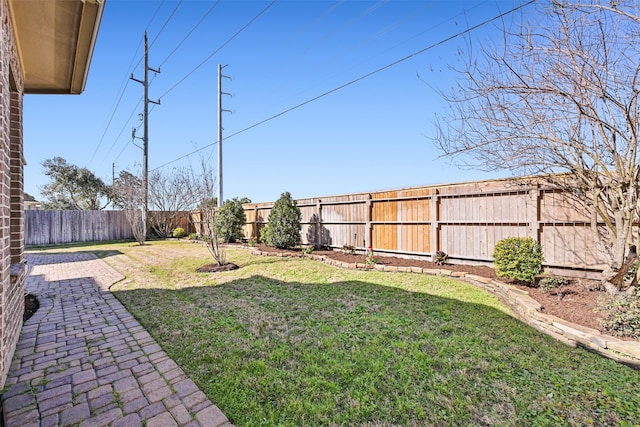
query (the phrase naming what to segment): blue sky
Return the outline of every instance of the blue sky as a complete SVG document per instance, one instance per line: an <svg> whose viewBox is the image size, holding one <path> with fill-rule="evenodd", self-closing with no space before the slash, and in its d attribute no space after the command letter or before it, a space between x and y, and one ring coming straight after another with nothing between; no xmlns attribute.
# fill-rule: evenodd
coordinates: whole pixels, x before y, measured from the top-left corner
<svg viewBox="0 0 640 427"><path fill-rule="evenodd" d="M246 1L174 0L107 0L85 92L79 96L27 95L24 101L25 191L39 198L39 188L49 181L42 173L41 161L56 156L91 170L110 184L113 169L140 172L143 152L130 141L133 126L142 136L142 85L129 80L130 73L142 80L143 34L147 30L150 44L149 66L162 72L151 79L149 98L162 103L149 109L149 168L194 167L198 172L201 159L210 159L215 172L217 153L217 64L226 65L223 90L234 95L223 99L223 108L233 111L223 115L224 183L224 198L248 197L255 202L276 200L284 190L299 198L492 178L499 175L456 169L432 144L434 117L447 107L434 88L448 89L458 76L452 71L468 47L463 37L449 41L285 114L247 130L251 126L428 47L523 3L519 1L275 1ZM474 46L485 45L501 37L497 21L468 34ZM208 145L198 153L173 161ZM534 13L531 5L523 13Z"/></svg>

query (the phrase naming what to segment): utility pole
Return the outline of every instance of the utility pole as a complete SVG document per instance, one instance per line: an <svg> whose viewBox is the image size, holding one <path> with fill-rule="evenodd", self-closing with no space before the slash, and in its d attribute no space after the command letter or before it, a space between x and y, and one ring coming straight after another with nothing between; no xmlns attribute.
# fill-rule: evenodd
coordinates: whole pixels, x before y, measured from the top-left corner
<svg viewBox="0 0 640 427"><path fill-rule="evenodd" d="M222 91L222 78L224 77L230 79L232 78L222 74L222 69L228 65L223 66L218 63L218 181L218 195L217 206L221 208L223 201L223 172L222 149L222 112L232 112L229 110L222 109L222 95L226 95L231 96L231 94Z"/></svg>
<svg viewBox="0 0 640 427"><path fill-rule="evenodd" d="M146 234L146 221L148 209L148 140L148 105L150 102L157 105L160 105L160 100L156 101L150 101L148 95L148 87L149 83L148 78L148 71L152 71L156 73L160 73L160 69L155 70L149 67L148 62L148 48L147 33L145 30L144 37L144 80L139 80L134 78L132 72L130 79L142 84L144 88L144 102L143 122L144 134L142 139L143 141L143 184L144 194L143 225ZM135 128L132 136L135 138Z"/></svg>

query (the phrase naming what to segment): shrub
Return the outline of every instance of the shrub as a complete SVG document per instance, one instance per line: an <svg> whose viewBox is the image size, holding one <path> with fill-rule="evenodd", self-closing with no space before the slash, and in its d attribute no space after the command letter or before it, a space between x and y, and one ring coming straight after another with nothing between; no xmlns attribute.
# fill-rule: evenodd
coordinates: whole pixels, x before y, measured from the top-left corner
<svg viewBox="0 0 640 427"><path fill-rule="evenodd" d="M346 244L344 244L341 249L344 254L352 255L355 254L355 250L356 250L355 246Z"/></svg>
<svg viewBox="0 0 640 427"><path fill-rule="evenodd" d="M374 252L372 246L369 246L367 249L365 260L366 264L369 265L377 264L378 260L375 257Z"/></svg>
<svg viewBox="0 0 640 427"><path fill-rule="evenodd" d="M435 264L440 265L445 265L448 259L448 254L443 251L437 251L435 257Z"/></svg>
<svg viewBox="0 0 640 427"><path fill-rule="evenodd" d="M289 192L285 192L281 196L275 203L269 215L267 224L263 229L261 233L261 238L266 245L282 249L287 249L296 246L301 239L301 213L296 201L293 200Z"/></svg>
<svg viewBox="0 0 640 427"><path fill-rule="evenodd" d="M178 227L173 230L173 237L178 238L182 238L186 236L187 234L184 228Z"/></svg>
<svg viewBox="0 0 640 427"><path fill-rule="evenodd" d="M223 205L217 210L214 221L217 237L226 243L232 242L242 237L242 228L246 221L246 216L242 205L245 199L240 200L237 198L225 201Z"/></svg>
<svg viewBox="0 0 640 427"><path fill-rule="evenodd" d="M640 288L630 288L630 290L616 296L601 304L597 311L605 313L605 318L600 321L605 330L616 336L624 336L631 337L636 339L640 338Z"/></svg>
<svg viewBox="0 0 640 427"><path fill-rule="evenodd" d="M190 235L189 233L188 240L197 240L199 239L199 235L196 233L191 233Z"/></svg>
<svg viewBox="0 0 640 427"><path fill-rule="evenodd" d="M531 238L512 237L501 240L496 244L493 253L495 269L498 276L517 280L531 284L534 278L542 269L543 254L540 245Z"/></svg>
<svg viewBox="0 0 640 427"><path fill-rule="evenodd" d="M560 287L565 286L569 284L569 280L559 277L553 276L543 278L539 282L539 287L542 293L546 293L555 294Z"/></svg>

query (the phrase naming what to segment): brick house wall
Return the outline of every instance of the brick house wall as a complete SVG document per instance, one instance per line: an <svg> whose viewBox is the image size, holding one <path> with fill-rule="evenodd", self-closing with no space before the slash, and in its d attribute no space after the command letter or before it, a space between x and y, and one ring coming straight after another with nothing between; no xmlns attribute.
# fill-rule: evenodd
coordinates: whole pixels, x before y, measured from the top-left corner
<svg viewBox="0 0 640 427"><path fill-rule="evenodd" d="M0 391L3 387L21 329L24 306L24 281L25 277L24 250L23 176L23 150L22 127L23 82L14 34L9 13L7 0L0 0Z"/></svg>

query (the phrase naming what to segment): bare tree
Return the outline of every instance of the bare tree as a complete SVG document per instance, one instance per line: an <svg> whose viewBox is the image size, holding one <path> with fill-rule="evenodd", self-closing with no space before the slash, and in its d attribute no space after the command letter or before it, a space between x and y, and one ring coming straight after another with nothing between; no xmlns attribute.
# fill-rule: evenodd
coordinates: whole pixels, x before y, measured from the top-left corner
<svg viewBox="0 0 640 427"><path fill-rule="evenodd" d="M223 244L223 239L218 234L216 224L216 208L212 206L203 206L200 210L203 232L203 242L218 265L222 266L222 265L226 264L226 250Z"/></svg>
<svg viewBox="0 0 640 427"><path fill-rule="evenodd" d="M540 7L539 13L528 13L529 21L522 20L512 28L504 24L504 38L498 45L481 49L480 55L473 55L470 42L462 79L451 93L443 94L450 106L449 113L437 120L436 143L446 155L455 157L462 164L487 170L507 169L519 174L544 175L552 184L566 187L580 199L590 214L593 229L599 237L599 243L608 261L609 268L603 275L603 283L619 288L626 268L625 259L628 248L639 243L633 232L638 219L639 177L638 134L640 130L640 109L638 99L640 92L640 21L635 3L598 1L587 4L554 1ZM558 172L563 172L562 179L556 179Z"/></svg>
<svg viewBox="0 0 640 427"><path fill-rule="evenodd" d="M168 237L179 224L181 216L197 207L203 199L209 198L211 194L211 174L208 174L203 162L203 172L199 174L194 173L192 169L186 168L176 168L166 171L158 169L151 172L149 176L149 206L150 212L149 217L150 225L160 237Z"/></svg>
<svg viewBox="0 0 640 427"><path fill-rule="evenodd" d="M131 225L134 236L139 244L142 245L146 242L146 228L144 212L144 191L141 179L127 171L121 171L119 176L115 181L112 187L112 193L111 198L114 206L123 209L128 221Z"/></svg>

